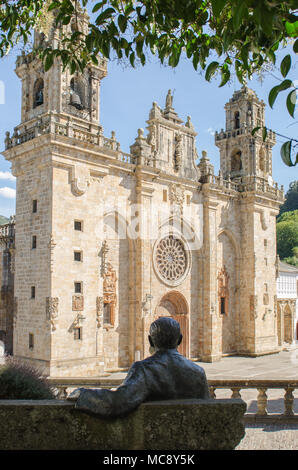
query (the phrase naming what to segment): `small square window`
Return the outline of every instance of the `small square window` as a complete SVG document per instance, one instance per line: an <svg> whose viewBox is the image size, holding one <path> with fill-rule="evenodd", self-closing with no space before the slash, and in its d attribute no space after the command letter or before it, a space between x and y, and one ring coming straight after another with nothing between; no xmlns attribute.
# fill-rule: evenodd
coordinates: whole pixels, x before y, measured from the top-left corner
<svg viewBox="0 0 298 470"><path fill-rule="evenodd" d="M78 231L82 231L82 222L78 220L75 220L74 223L74 230Z"/></svg>
<svg viewBox="0 0 298 470"><path fill-rule="evenodd" d="M82 340L82 327L75 327L74 330L74 339L77 340Z"/></svg>
<svg viewBox="0 0 298 470"><path fill-rule="evenodd" d="M188 194L186 198L187 200L187 205L190 205L191 200L191 196L189 195Z"/></svg>
<svg viewBox="0 0 298 470"><path fill-rule="evenodd" d="M31 297L32 299L35 298L35 292L36 294L35 290L35 286L31 286Z"/></svg>
<svg viewBox="0 0 298 470"><path fill-rule="evenodd" d="M80 251L74 251L74 261L82 261L82 252Z"/></svg>
<svg viewBox="0 0 298 470"><path fill-rule="evenodd" d="M32 236L32 249L36 249L37 243L37 238L36 236Z"/></svg>
<svg viewBox="0 0 298 470"><path fill-rule="evenodd" d="M37 212L37 200L33 200L32 203L32 212L35 213Z"/></svg>
<svg viewBox="0 0 298 470"><path fill-rule="evenodd" d="M75 293L82 293L83 291L83 289L82 282L75 282L74 285L74 289Z"/></svg>
<svg viewBox="0 0 298 470"><path fill-rule="evenodd" d="M33 350L34 348L34 335L31 333L29 333L29 349Z"/></svg>

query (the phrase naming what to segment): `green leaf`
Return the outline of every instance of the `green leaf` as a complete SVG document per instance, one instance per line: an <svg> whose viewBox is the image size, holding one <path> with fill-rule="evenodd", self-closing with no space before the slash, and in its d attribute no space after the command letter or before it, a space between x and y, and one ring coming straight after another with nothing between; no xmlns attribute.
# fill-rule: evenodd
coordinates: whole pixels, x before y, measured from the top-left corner
<svg viewBox="0 0 298 470"><path fill-rule="evenodd" d="M105 22L104 21L112 16L115 12L114 8L108 8L108 9L103 11L96 19L95 22L97 26L98 26Z"/></svg>
<svg viewBox="0 0 298 470"><path fill-rule="evenodd" d="M276 86L271 89L269 94L268 101L271 108L273 108L274 103L279 93L284 90L292 86L292 84L291 80L284 80L281 84Z"/></svg>
<svg viewBox="0 0 298 470"><path fill-rule="evenodd" d="M298 40L297 38L293 46L293 51L296 53L298 53Z"/></svg>
<svg viewBox="0 0 298 470"><path fill-rule="evenodd" d="M130 55L129 59L132 66L133 68L134 66L135 56L135 52L132 52Z"/></svg>
<svg viewBox="0 0 298 470"><path fill-rule="evenodd" d="M51 67L53 64L53 60L54 56L52 55L47 55L45 62L45 67L44 65L45 71L48 71Z"/></svg>
<svg viewBox="0 0 298 470"><path fill-rule="evenodd" d="M214 16L217 17L219 16L225 5L226 1L224 0L211 0L212 8Z"/></svg>
<svg viewBox="0 0 298 470"><path fill-rule="evenodd" d="M72 61L70 65L70 71L72 75L75 73L77 68L76 63L75 61Z"/></svg>
<svg viewBox="0 0 298 470"><path fill-rule="evenodd" d="M291 37L297 37L298 33L298 21L297 21L293 23L287 22L286 21L285 26L287 34Z"/></svg>
<svg viewBox="0 0 298 470"><path fill-rule="evenodd" d="M236 59L235 64L236 75L238 79L241 84L244 84L244 79L245 73L243 71L241 62L238 59L237 61Z"/></svg>
<svg viewBox="0 0 298 470"><path fill-rule="evenodd" d="M248 10L245 1L243 1L239 6L239 2L237 2L237 6L234 8L233 13L233 22L234 30L237 30L241 24L243 18L247 12Z"/></svg>
<svg viewBox="0 0 298 470"><path fill-rule="evenodd" d="M60 7L61 3L59 1L55 1L53 2L49 5L48 10L49 11L53 10L59 7Z"/></svg>
<svg viewBox="0 0 298 470"><path fill-rule="evenodd" d="M279 89L279 85L277 85L270 90L268 100L270 107L273 108L274 103L280 90Z"/></svg>
<svg viewBox="0 0 298 470"><path fill-rule="evenodd" d="M258 126L254 128L251 133L253 136L260 128L261 130L261 126Z"/></svg>
<svg viewBox="0 0 298 470"><path fill-rule="evenodd" d="M119 15L118 20L118 24L121 31L123 33L125 32L127 25L127 18L123 15Z"/></svg>
<svg viewBox="0 0 298 470"><path fill-rule="evenodd" d="M92 13L94 13L98 11L102 6L106 4L106 0L104 0L100 2L95 5L92 11Z"/></svg>
<svg viewBox="0 0 298 470"><path fill-rule="evenodd" d="M294 85L293 84L291 80L287 79L285 80L279 85L280 91L286 90L287 89Z"/></svg>
<svg viewBox="0 0 298 470"><path fill-rule="evenodd" d="M200 58L199 54L196 51L193 55L193 66L195 69L196 71L197 69Z"/></svg>
<svg viewBox="0 0 298 470"><path fill-rule="evenodd" d="M230 78L230 72L228 68L227 67L223 67L221 70L221 74L222 78L221 82L219 86L220 87L224 86L228 81Z"/></svg>
<svg viewBox="0 0 298 470"><path fill-rule="evenodd" d="M296 90L292 90L288 95L287 98L286 103L289 114L293 117L294 117L294 115L296 103L297 96L296 95Z"/></svg>
<svg viewBox="0 0 298 470"><path fill-rule="evenodd" d="M291 57L289 54L285 56L282 61L280 67L281 75L282 73L283 77L286 77L291 67Z"/></svg>
<svg viewBox="0 0 298 470"><path fill-rule="evenodd" d="M208 81L210 81L211 77L213 76L216 71L216 70L218 67L219 63L215 61L212 61L208 66L205 75L205 79Z"/></svg>
<svg viewBox="0 0 298 470"><path fill-rule="evenodd" d="M290 167L294 165L291 160L291 147L292 143L291 141L287 141L282 145L280 153L281 153L281 157L283 161L286 165Z"/></svg>
<svg viewBox="0 0 298 470"><path fill-rule="evenodd" d="M263 141L265 141L267 136L267 128L265 127L263 127L262 131L262 135Z"/></svg>

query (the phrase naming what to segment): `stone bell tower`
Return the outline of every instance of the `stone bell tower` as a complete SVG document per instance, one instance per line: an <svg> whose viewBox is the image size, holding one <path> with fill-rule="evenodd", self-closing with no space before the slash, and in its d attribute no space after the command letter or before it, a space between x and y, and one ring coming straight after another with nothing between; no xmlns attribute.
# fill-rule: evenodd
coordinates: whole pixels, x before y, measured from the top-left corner
<svg viewBox="0 0 298 470"><path fill-rule="evenodd" d="M49 71L45 72L42 62L35 56L33 51L28 54L23 53L17 60L16 67L16 73L22 82L22 122L28 121L50 113L56 113L61 115L68 115L89 124L99 125L99 116L100 80L107 75L106 61L100 58L98 67L90 64L83 73L70 74L69 69L63 70L61 61L55 60L53 65ZM88 14L81 9L69 25L56 26L52 17L52 25L47 34L36 31L34 37L34 48L41 48L50 47L57 48L64 35L77 30L87 34L88 28Z"/></svg>
<svg viewBox="0 0 298 470"><path fill-rule="evenodd" d="M220 166L223 177L227 179L229 175L232 180L245 176L255 176L263 178L269 182L272 180L272 148L275 144L275 135L272 131L268 131L265 141L263 141L262 130L265 125L265 115L264 117L265 103L258 99L254 91L244 86L240 90L235 92L229 102L225 105L226 115L226 128L217 133L215 137L215 144L219 147L220 153ZM259 128L259 129L252 134L253 129Z"/></svg>
<svg viewBox="0 0 298 470"><path fill-rule="evenodd" d="M28 54L23 53L16 61L16 72L22 83L21 124L14 129L13 135L6 133L4 157L12 163L12 172L16 178L15 296L14 335L14 354L41 368L49 375L60 375L62 368L66 375L76 373L79 363L87 374L96 369L99 363L95 306L88 318L84 309L92 309L84 296L87 282L84 278L92 272L92 282L97 283L96 293L100 292L98 269L98 256L94 257L96 263L89 262L85 272L82 262L83 258L81 244L84 235L83 226L88 234L88 221L82 222L90 204L83 196L92 181L88 164L91 157L97 161L92 174L93 179L99 178L105 170L98 163L98 149L107 146L114 149L116 140L104 139L99 121L100 80L107 75L107 64L105 59L98 57L98 65L89 64L84 72L72 74L68 69L64 70L60 59L56 58L51 68L46 72L39 57L33 51ZM84 33L88 26L88 15L81 9L72 24L56 26L54 22L47 33L35 32L34 47L46 47L50 45L57 48L65 33L78 29ZM88 349L88 331L95 337L92 348ZM84 331L85 342L82 346L82 324L85 320L87 327ZM84 256L88 261L88 255L85 251ZM96 297L92 302L96 306Z"/></svg>

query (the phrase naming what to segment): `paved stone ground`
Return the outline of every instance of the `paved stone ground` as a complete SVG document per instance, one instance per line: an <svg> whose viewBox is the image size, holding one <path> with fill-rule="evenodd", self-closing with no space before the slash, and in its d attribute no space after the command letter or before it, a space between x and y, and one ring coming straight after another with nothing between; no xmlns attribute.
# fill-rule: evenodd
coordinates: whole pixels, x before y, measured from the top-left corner
<svg viewBox="0 0 298 470"><path fill-rule="evenodd" d="M254 358L233 356L221 358L221 361L212 363L204 363L198 362L198 364L204 368L208 379L298 379L298 348L291 351L283 351L277 354L262 356ZM246 424L246 435L238 446L236 450L298 450L298 423L288 424ZM268 398L268 413L283 413L283 390L268 390L267 394ZM241 390L242 399L247 402L247 412L254 414L257 410L257 389L251 390ZM216 398L226 398L231 396L231 391L218 389L216 392ZM294 408L295 414L298 414L298 390L294 391ZM126 372L117 372L110 375L110 377L122 379L126 376Z"/></svg>
<svg viewBox="0 0 298 470"><path fill-rule="evenodd" d="M248 423L245 427L246 434L240 443L236 448L236 450L298 450L298 424L256 424L252 425Z"/></svg>

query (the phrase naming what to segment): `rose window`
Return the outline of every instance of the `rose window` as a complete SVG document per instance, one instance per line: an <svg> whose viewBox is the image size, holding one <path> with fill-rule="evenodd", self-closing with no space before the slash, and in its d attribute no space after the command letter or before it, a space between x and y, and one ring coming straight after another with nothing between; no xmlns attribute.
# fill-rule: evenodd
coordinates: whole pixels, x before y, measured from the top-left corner
<svg viewBox="0 0 298 470"><path fill-rule="evenodd" d="M173 236L169 236L162 239L158 244L156 248L155 254L155 258L156 266L162 278L168 281L177 281L181 279L185 273L187 268L187 255L182 241L178 239Z"/></svg>

